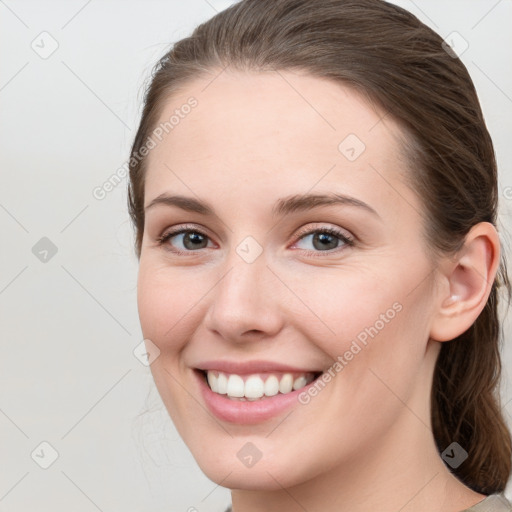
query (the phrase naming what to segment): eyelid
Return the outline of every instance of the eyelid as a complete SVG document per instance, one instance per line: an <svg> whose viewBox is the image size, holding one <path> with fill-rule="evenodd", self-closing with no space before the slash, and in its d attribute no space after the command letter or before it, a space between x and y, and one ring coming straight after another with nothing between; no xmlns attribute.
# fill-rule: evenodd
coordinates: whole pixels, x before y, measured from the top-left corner
<svg viewBox="0 0 512 512"><path fill-rule="evenodd" d="M307 235L318 232L331 232L331 233L354 242L357 238L347 230L336 226L330 225L323 223L317 223L316 222L317 226L311 226L299 229L298 233L295 236L297 241Z"/></svg>
<svg viewBox="0 0 512 512"><path fill-rule="evenodd" d="M317 233L328 233L338 238L342 243L342 245L333 249L329 249L324 251L320 251L304 249L299 249L304 252L309 256L316 257L328 257L334 255L339 255L340 252L347 250L347 248L353 247L356 242L356 237L347 231L338 227L328 226L319 222L320 226L301 229L297 235L295 240L292 245L292 248L305 237Z"/></svg>
<svg viewBox="0 0 512 512"><path fill-rule="evenodd" d="M162 233L159 237L160 238L164 237L170 234L175 235L179 234L184 231L194 231L202 234L211 238L209 234L207 233L207 229L195 224L187 223L175 226L164 229Z"/></svg>
<svg viewBox="0 0 512 512"><path fill-rule="evenodd" d="M190 255L199 254L200 250L192 251L193 250L185 251L179 249L167 247L167 241L171 238L187 232L195 232L200 234L216 245L209 234L207 229L191 224L183 224L175 227L167 228L160 235L156 237L157 246L161 247L171 252L179 254L186 254Z"/></svg>

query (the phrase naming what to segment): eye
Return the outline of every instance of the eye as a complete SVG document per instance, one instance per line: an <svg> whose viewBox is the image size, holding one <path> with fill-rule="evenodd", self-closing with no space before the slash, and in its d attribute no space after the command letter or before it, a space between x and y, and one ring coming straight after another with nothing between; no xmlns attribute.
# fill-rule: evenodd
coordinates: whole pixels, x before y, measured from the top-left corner
<svg viewBox="0 0 512 512"><path fill-rule="evenodd" d="M323 228L309 230L305 232L299 233L300 238L295 244L295 246L302 242L306 242L305 245L309 245L313 247L313 249L306 247L297 247L304 249L309 252L315 253L322 252L339 252L335 249L343 249L344 246L354 246L354 240L350 238L342 231L331 227L325 227Z"/></svg>
<svg viewBox="0 0 512 512"><path fill-rule="evenodd" d="M158 245L163 246L170 246L169 249L179 254L194 252L197 250L206 248L208 245L209 237L204 233L196 228L186 227L181 227L176 229L165 232L163 235L157 238Z"/></svg>
<svg viewBox="0 0 512 512"><path fill-rule="evenodd" d="M332 253L342 249L346 246L353 246L355 241L340 230L330 227L325 227L316 229L310 229L299 233L299 238L294 246L316 255L323 252ZM183 226L166 232L157 239L158 245L178 254L189 254L208 247L209 237L200 230L194 227ZM313 250L306 247L300 247L299 244L308 241L312 244Z"/></svg>

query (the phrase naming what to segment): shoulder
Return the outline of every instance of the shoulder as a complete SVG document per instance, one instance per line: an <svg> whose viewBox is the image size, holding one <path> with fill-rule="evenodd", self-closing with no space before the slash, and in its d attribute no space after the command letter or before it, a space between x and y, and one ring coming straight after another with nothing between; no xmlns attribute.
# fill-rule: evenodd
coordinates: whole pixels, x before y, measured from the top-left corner
<svg viewBox="0 0 512 512"><path fill-rule="evenodd" d="M512 512L512 505L503 493L497 493L495 494L489 495L484 499L472 507L461 512ZM232 512L231 504L224 512Z"/></svg>
<svg viewBox="0 0 512 512"><path fill-rule="evenodd" d="M483 500L478 503L472 507L461 512L512 512L512 505L503 493L497 493L495 494L489 495ZM232 512L231 504L224 512Z"/></svg>
<svg viewBox="0 0 512 512"><path fill-rule="evenodd" d="M487 497L472 507L467 509L461 512L512 512L512 505L503 493L497 493L486 496Z"/></svg>

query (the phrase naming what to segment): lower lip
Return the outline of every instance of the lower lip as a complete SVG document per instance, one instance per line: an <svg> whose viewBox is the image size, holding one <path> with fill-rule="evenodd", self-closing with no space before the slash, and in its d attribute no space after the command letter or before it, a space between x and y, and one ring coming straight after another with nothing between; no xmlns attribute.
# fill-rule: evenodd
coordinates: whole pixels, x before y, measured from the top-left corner
<svg viewBox="0 0 512 512"><path fill-rule="evenodd" d="M213 392L207 384L203 373L197 370L193 370L199 382L202 395L209 410L218 418L224 421L243 425L263 422L279 415L294 405L302 405L298 400L299 394L308 390L309 387L315 384L316 380L301 389L284 394L279 393L275 396L260 400L254 401L247 401L231 400L225 395L221 395Z"/></svg>

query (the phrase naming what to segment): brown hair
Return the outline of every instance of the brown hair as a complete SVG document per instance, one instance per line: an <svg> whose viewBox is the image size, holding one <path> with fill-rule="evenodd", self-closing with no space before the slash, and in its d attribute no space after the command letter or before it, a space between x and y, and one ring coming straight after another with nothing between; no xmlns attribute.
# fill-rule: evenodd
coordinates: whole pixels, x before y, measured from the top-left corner
<svg viewBox="0 0 512 512"><path fill-rule="evenodd" d="M136 253L139 258L144 228L144 180L146 159L135 158L153 129L169 96L192 80L226 68L258 72L268 70L298 70L354 88L384 110L402 129L407 141L404 145L411 171L407 177L411 187L424 202L425 237L433 254L456 254L472 226L483 221L496 225L498 192L495 154L472 80L461 60L444 48L442 38L406 10L380 0L242 0L198 26L191 35L175 43L156 65L146 92L141 122L131 150L128 206L136 233ZM431 397L432 427L440 453L456 440L469 454L468 458L452 472L467 486L483 494L504 491L511 469L511 438L500 408L499 387L501 371L500 348L501 326L498 314L498 286L506 289L510 303L511 289L504 254L485 308L471 327L456 339L443 343L435 368Z"/></svg>

